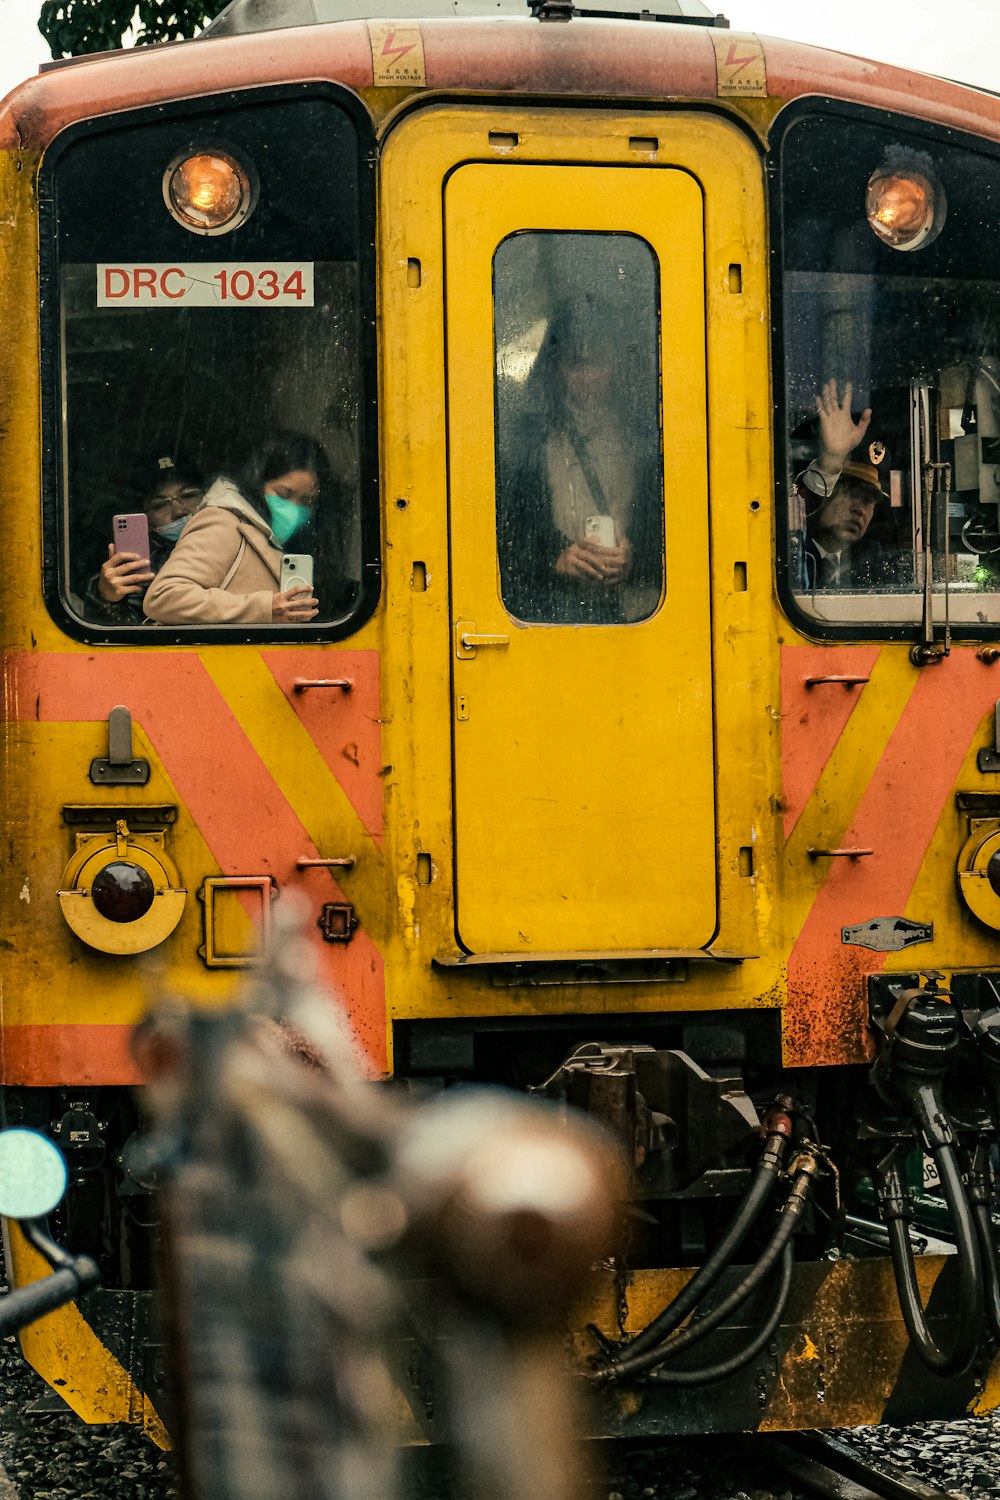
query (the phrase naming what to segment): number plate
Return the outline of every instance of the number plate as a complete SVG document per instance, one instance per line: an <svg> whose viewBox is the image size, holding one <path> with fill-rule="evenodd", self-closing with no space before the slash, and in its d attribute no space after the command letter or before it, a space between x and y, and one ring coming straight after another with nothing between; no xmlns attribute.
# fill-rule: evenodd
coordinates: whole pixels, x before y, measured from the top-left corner
<svg viewBox="0 0 1000 1500"><path fill-rule="evenodd" d="M120 264L98 264L96 270L97 307L162 307L192 306L216 308L249 307L312 307L314 303L313 263L276 262Z"/></svg>

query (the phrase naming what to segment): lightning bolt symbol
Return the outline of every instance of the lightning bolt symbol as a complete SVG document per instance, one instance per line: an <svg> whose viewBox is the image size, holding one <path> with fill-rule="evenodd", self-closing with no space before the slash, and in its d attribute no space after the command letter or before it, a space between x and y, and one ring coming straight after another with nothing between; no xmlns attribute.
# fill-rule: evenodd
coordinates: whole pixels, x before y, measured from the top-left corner
<svg viewBox="0 0 1000 1500"><path fill-rule="evenodd" d="M733 68L734 72L738 72L756 59L758 53L752 52L743 58L739 57L739 43L732 43L729 49L728 55L725 61L725 66Z"/></svg>
<svg viewBox="0 0 1000 1500"><path fill-rule="evenodd" d="M396 32L390 30L385 39L381 54L383 58L389 58L393 62L399 61L404 55L415 47L416 43L413 42L396 47L392 45Z"/></svg>

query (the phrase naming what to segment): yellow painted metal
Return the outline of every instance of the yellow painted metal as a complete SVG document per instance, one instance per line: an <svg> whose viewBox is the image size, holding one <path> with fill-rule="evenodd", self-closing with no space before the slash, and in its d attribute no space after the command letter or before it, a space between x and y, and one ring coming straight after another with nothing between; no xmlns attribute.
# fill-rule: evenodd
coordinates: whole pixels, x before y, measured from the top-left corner
<svg viewBox="0 0 1000 1500"><path fill-rule="evenodd" d="M474 620L479 649L456 655L452 681L467 703L454 735L457 919L459 938L471 952L700 948L710 943L717 923L704 360L703 199L698 183L686 173L605 167L479 164L462 166L447 179L446 234L452 604L455 620ZM636 235L647 241L658 263L661 320L666 558L664 598L652 618L635 624L525 626L506 615L498 587L494 449L492 259L503 239L522 230ZM504 643L504 649L482 650L487 641Z"/></svg>
<svg viewBox="0 0 1000 1500"><path fill-rule="evenodd" d="M382 159L383 236L380 263L382 330L381 414L386 512L386 628L383 666L384 742L393 812L385 844L405 925L388 934L389 1016L536 1014L603 1011L625 1003L615 989L599 984L508 991L494 987L486 974L427 970L433 957L456 950L451 734L475 726L476 690L459 684L459 666L495 671L501 651L479 652L476 662L453 662L454 613L449 608L448 470L446 461L445 248L440 185L480 164L517 176L522 164L564 163L567 185L576 171L628 167L630 184L682 170L703 194L706 345L711 617L705 623L715 664L714 699L717 754L714 787L697 801L703 821L715 810L718 925L713 948L756 955L742 965L691 967L683 984L630 983L626 1005L635 1011L781 1005L784 953L775 935L780 811L771 793L779 777L778 642L771 602L770 411L767 352L766 269L761 163L752 142L727 119L680 113L664 117L583 109L513 109L436 105L401 120L387 140ZM478 633L510 633L508 620L467 611ZM655 160L638 166L632 140L655 135L661 144ZM490 370L485 393L462 386L459 399L488 407L493 387ZM435 877L426 884L415 879L417 854L429 855ZM490 350L489 307L474 312ZM591 195L594 228L602 225L600 196ZM568 748L554 737L551 757L557 764ZM600 874L593 880L593 905L602 899ZM494 776L489 797L506 794ZM445 662L455 671L454 704ZM664 780L678 782L678 770L668 765Z"/></svg>
<svg viewBox="0 0 1000 1500"><path fill-rule="evenodd" d="M201 951L207 967L250 967L260 963L266 950L270 934L271 905L276 891L271 877L206 877L198 894L204 905L205 942Z"/></svg>
<svg viewBox="0 0 1000 1500"><path fill-rule="evenodd" d="M784 842L784 857L779 868L782 884L778 919L781 925L783 946L791 947L800 932L811 907L830 874L829 866L808 857L809 847L839 845L845 841L856 809L876 773L887 743L898 723L918 678L906 651L882 651L872 669L870 683L864 688L818 779L811 795L788 840Z"/></svg>
<svg viewBox="0 0 1000 1500"><path fill-rule="evenodd" d="M864 1260L814 1262L795 1266L789 1301L768 1352L752 1365L756 1382L753 1396L746 1390L744 1403L727 1391L727 1419L754 1430L779 1431L797 1428L875 1424L886 1419L891 1402L897 1420L922 1407L924 1382L911 1354L888 1256ZM693 1268L632 1271L623 1286L610 1272L602 1272L586 1300L574 1310L573 1327L584 1331L592 1324L612 1339L637 1334L674 1298L693 1275ZM929 1302L939 1276L950 1268L947 1256L920 1256L915 1265L922 1304ZM983 1394L968 1399L971 1413L991 1411L1000 1396L1000 1359L993 1359ZM740 1340L746 1340L764 1311L743 1306L724 1327L741 1329ZM623 1386L618 1398L624 1418L636 1416L650 1392ZM698 1422L699 1390L686 1393L692 1409L679 1400L674 1410L679 1432L687 1421ZM574 1337L579 1355L593 1353L593 1335L582 1331Z"/></svg>
<svg viewBox="0 0 1000 1500"><path fill-rule="evenodd" d="M187 893L181 888L177 873L163 849L163 835L149 837L129 835L124 820L120 820L118 835L77 835L77 849L66 868L57 894L64 917L73 932L91 947L105 953L134 954L146 952L161 943L176 927L182 915ZM92 898L93 881L104 868L121 859L144 870L153 883L154 893L150 910L129 923L112 921L99 912Z"/></svg>
<svg viewBox="0 0 1000 1500"><path fill-rule="evenodd" d="M961 895L971 910L986 926L1000 930L1000 900L989 878L990 862L1000 850L1000 822L993 818L975 821L969 838L961 850L958 861L958 876Z"/></svg>
<svg viewBox="0 0 1000 1500"><path fill-rule="evenodd" d="M75 1304L69 1304L24 1329L20 1336L22 1350L29 1363L50 1382L75 1413L88 1423L128 1422L141 1426L158 1446L165 1449L171 1445L162 1421L149 1397L135 1385L129 1372L102 1343ZM47 1275L50 1268L39 1254L26 1242L15 1223L5 1221L4 1243L14 1285L21 1286Z"/></svg>

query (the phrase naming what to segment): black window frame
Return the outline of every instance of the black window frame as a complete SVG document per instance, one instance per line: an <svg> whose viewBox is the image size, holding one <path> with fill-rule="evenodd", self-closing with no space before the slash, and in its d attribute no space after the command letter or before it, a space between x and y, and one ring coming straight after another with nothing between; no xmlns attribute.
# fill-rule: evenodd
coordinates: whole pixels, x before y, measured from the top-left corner
<svg viewBox="0 0 1000 1500"><path fill-rule="evenodd" d="M45 606L58 628L75 640L94 645L332 644L353 637L373 615L381 599L381 552L376 325L376 190L377 148L372 118L358 96L332 83L310 81L201 94L193 98L155 104L75 123L59 133L44 154L38 177L41 404L42 583ZM298 626L105 624L86 621L70 610L61 573L67 538L67 492L63 455L61 292L56 175L63 156L79 140L103 133L125 133L148 124L176 120L190 125L192 144L198 144L199 119L231 110L235 115L259 104L327 98L343 111L354 128L357 151L357 266L359 301L359 372L358 493L361 569L358 592L348 613L342 619ZM227 236L208 240L223 256Z"/></svg>
<svg viewBox="0 0 1000 1500"><path fill-rule="evenodd" d="M847 642L878 640L913 642L922 638L922 622L834 622L818 620L800 609L790 584L789 501L786 468L789 439L784 324L784 243L783 150L788 131L807 117L832 117L882 127L896 139L911 141L915 149L956 148L1000 160L1000 142L920 118L820 95L793 102L783 109L773 125L768 163L770 235L770 281L772 353L772 387L774 394L774 492L776 589L780 607L792 626L808 638ZM1000 625L951 621L951 637L958 641L995 640L1000 633Z"/></svg>

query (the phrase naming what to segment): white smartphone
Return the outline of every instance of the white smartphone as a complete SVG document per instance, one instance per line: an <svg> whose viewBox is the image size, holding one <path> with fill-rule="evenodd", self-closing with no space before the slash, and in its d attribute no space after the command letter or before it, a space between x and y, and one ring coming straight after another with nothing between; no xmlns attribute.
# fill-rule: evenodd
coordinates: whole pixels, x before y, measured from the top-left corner
<svg viewBox="0 0 1000 1500"><path fill-rule="evenodd" d="M586 518L584 522L584 532L585 540L594 542L603 547L610 548L615 547L615 525L613 517L609 515L594 515Z"/></svg>
<svg viewBox="0 0 1000 1500"><path fill-rule="evenodd" d="M115 552L133 552L140 558L150 558L148 517L143 513L118 514L113 516L113 544Z"/></svg>
<svg viewBox="0 0 1000 1500"><path fill-rule="evenodd" d="M287 592L294 587L307 584L311 590L313 583L313 557L308 554L286 554L282 556L280 579L280 592Z"/></svg>

